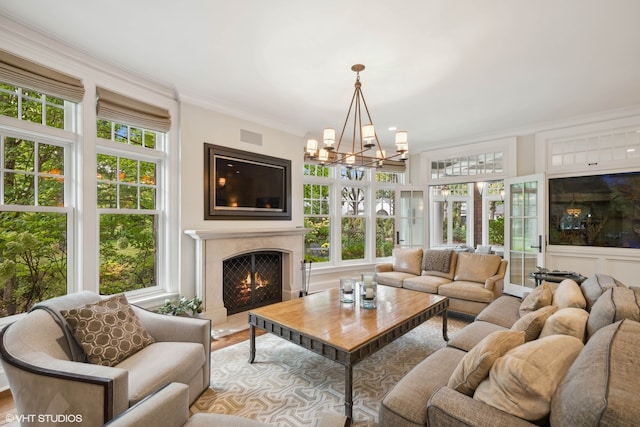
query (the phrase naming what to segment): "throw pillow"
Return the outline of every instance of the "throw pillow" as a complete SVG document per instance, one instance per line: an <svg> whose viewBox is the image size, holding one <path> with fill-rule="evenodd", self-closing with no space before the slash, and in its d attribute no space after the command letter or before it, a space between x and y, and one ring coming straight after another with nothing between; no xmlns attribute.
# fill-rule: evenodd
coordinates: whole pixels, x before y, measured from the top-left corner
<svg viewBox="0 0 640 427"><path fill-rule="evenodd" d="M121 294L90 304L69 310L61 311L61 315L65 318L71 329L75 338L85 352L90 363L107 366L115 366L119 363L155 341L148 333L127 301L125 295Z"/></svg>
<svg viewBox="0 0 640 427"><path fill-rule="evenodd" d="M573 279L564 279L553 292L552 304L560 308L566 308L573 307L582 309L586 308L586 301L579 285Z"/></svg>
<svg viewBox="0 0 640 427"><path fill-rule="evenodd" d="M611 276L600 274L596 274L588 278L582 282L580 286L587 303L587 310L590 311L593 305L604 292L608 289L624 285Z"/></svg>
<svg viewBox="0 0 640 427"><path fill-rule="evenodd" d="M550 411L551 399L559 384L584 346L581 340L574 337L563 335L553 335L524 344L515 348L502 357L495 361L487 378L477 388L473 398L518 417L531 421L539 420L548 415Z"/></svg>
<svg viewBox="0 0 640 427"><path fill-rule="evenodd" d="M501 357L508 351L525 342L525 335L523 331L517 331L506 330L494 332L488 335L477 344L462 358L448 381L448 386L461 393L472 396L477 387L488 375L491 367L497 358Z"/></svg>
<svg viewBox="0 0 640 427"><path fill-rule="evenodd" d="M553 297L552 289L548 282L544 282L535 288L528 294L524 298L520 306L519 312L521 317L531 312L533 312L543 307L551 305Z"/></svg>
<svg viewBox="0 0 640 427"><path fill-rule="evenodd" d="M574 336L584 342L585 338L586 326L589 314L585 309L570 307L560 309L547 318L540 333L539 338L557 334Z"/></svg>
<svg viewBox="0 0 640 427"><path fill-rule="evenodd" d="M603 327L623 319L628 319L640 321L640 289L634 289L621 286L608 289L601 296L593 305L587 323L587 334L590 338L595 332Z"/></svg>
<svg viewBox="0 0 640 427"><path fill-rule="evenodd" d="M529 313L519 319L511 328L511 330L520 331L525 331L525 341L528 342L537 339L546 321L558 308L550 305L549 306L543 307L535 311Z"/></svg>

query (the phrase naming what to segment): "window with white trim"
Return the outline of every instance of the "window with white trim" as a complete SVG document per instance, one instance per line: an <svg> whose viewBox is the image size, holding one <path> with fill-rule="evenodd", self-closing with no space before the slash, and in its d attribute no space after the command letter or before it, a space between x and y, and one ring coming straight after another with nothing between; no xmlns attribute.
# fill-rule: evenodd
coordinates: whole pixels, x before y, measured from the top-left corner
<svg viewBox="0 0 640 427"><path fill-rule="evenodd" d="M75 138L75 103L22 87L0 82L0 115L8 119L0 124L0 231L0 287L0 318L27 312L32 305L43 300L66 294L70 285L68 278L72 267L69 262L73 239L73 201L69 176L72 176L71 155ZM41 129L34 131L33 124L42 125Z"/></svg>

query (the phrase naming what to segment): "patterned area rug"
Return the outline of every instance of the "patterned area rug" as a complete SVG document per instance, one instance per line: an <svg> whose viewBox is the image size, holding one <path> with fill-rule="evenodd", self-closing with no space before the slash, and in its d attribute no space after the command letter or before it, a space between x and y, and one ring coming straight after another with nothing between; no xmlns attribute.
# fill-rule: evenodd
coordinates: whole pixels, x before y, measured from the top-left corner
<svg viewBox="0 0 640 427"><path fill-rule="evenodd" d="M270 334L265 334L256 338L256 359L253 365L248 363L249 345L247 341L213 352L211 359L211 387L191 407L191 413L203 412L232 414L255 419L278 426L311 426L322 412L344 413L344 369L341 365ZM439 316L431 319L357 364L353 369L354 413L353 426L377 426L379 404L387 392L414 366L430 354L445 345L442 335L442 320ZM448 320L449 337L470 322L471 318L449 315Z"/></svg>

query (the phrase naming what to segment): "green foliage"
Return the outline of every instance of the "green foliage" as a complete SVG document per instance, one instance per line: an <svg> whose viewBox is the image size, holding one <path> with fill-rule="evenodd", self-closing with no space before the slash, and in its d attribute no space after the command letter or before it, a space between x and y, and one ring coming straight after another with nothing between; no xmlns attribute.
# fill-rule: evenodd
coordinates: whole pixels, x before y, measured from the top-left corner
<svg viewBox="0 0 640 427"><path fill-rule="evenodd" d="M497 245L504 246L504 217L501 216L495 219L489 221L489 243L493 245Z"/></svg>
<svg viewBox="0 0 640 427"><path fill-rule="evenodd" d="M165 300L165 304L156 310L157 313L178 316L195 316L203 311L202 306L202 300L197 297L188 300L186 297L181 297L177 303L175 303L169 299Z"/></svg>

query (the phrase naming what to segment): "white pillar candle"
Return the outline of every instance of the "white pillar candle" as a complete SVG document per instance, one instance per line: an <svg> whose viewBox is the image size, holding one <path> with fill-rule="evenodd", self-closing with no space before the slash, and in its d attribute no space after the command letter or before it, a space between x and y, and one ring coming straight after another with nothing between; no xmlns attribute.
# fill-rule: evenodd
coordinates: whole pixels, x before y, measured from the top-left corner
<svg viewBox="0 0 640 427"><path fill-rule="evenodd" d="M366 288L365 295L367 299L372 299L374 295L373 290L372 288Z"/></svg>
<svg viewBox="0 0 640 427"><path fill-rule="evenodd" d="M347 292L351 292L353 291L352 284L349 282L348 282L344 284L344 291Z"/></svg>

